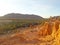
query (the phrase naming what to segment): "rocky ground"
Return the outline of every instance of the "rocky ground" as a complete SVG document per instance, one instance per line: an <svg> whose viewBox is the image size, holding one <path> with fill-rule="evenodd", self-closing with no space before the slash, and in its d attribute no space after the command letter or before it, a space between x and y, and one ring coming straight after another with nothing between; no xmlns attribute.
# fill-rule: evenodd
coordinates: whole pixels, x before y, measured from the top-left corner
<svg viewBox="0 0 60 45"><path fill-rule="evenodd" d="M60 21L59 20L53 20L53 21L45 22L45 24L43 26L38 25L38 26L34 26L34 27L33 26L32 27L26 28L25 29L22 29L22 30L25 30L25 31L22 31L18 33L15 33L15 34L11 34L12 35L6 36L6 37L2 37L0 38L0 45L60 45ZM21 29L20 30L21 30Z"/></svg>

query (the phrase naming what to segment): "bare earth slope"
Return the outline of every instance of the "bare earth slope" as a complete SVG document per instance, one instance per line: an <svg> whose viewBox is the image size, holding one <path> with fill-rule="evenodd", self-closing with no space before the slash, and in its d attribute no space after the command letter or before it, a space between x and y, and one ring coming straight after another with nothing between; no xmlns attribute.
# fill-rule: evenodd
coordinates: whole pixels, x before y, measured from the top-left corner
<svg viewBox="0 0 60 45"><path fill-rule="evenodd" d="M0 45L60 45L60 21L58 20L52 20L54 21L44 22L46 23L42 26L38 25L39 26L36 26L32 27L34 26L24 29L22 29L26 31L22 31L18 33L13 34L5 38L1 38L0 41Z"/></svg>

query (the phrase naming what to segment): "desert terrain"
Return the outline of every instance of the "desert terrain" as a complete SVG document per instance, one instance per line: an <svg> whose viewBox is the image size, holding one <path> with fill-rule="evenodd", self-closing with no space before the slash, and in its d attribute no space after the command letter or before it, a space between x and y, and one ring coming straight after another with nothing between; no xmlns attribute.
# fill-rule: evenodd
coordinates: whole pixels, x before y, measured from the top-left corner
<svg viewBox="0 0 60 45"><path fill-rule="evenodd" d="M40 26L42 25L37 25L28 27L26 28L21 29L19 28L15 30L22 30L17 32L18 33L14 33L6 36L1 36L0 39L0 45L60 45L60 21L55 19L48 21L47 23L47 21L43 24L45 25ZM24 30L24 31L23 32L23 30Z"/></svg>

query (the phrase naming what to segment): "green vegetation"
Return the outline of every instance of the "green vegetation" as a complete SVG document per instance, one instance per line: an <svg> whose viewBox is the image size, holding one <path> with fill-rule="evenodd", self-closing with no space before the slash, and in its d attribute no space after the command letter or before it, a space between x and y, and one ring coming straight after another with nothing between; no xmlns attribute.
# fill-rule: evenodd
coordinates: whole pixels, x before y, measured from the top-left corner
<svg viewBox="0 0 60 45"><path fill-rule="evenodd" d="M11 22L4 22L0 22L0 35L4 34L2 35L7 34L18 31L14 29L21 28L29 27L31 24L32 26L42 24L44 23L44 20L31 20L25 19L27 20L21 19L11 19L11 21L9 18L8 21L10 20ZM2 21L3 21L3 20L2 19Z"/></svg>

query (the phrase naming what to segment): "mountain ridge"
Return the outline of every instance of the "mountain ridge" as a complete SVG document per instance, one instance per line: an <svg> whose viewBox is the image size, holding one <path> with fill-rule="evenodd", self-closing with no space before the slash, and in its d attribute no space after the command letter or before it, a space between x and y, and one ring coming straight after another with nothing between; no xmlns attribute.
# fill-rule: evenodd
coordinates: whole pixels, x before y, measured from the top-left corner
<svg viewBox="0 0 60 45"><path fill-rule="evenodd" d="M0 18L5 19L43 19L43 17L37 15L31 14L26 14L14 13L10 13L8 14L7 14L1 17Z"/></svg>

